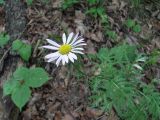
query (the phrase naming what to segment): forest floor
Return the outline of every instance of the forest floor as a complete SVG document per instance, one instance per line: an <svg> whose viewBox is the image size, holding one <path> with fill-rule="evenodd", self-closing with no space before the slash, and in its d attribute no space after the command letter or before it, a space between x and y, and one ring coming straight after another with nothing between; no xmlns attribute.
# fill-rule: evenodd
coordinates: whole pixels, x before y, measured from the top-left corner
<svg viewBox="0 0 160 120"><path fill-rule="evenodd" d="M88 84L89 77L96 74L89 59L85 58L80 61L83 63L83 71L88 76L82 77L82 75L78 72L73 69L69 72L73 74L68 74L68 68L64 66L58 67L54 64L50 63L46 63L43 58L45 52L37 48L37 46L41 46L45 44L45 39L49 37L51 38L60 39L60 35L64 32L68 33L73 32L75 33L80 32L83 36L87 44L85 48L85 54L96 54L100 47L106 47L111 48L120 43L125 42L131 45L136 45L140 46L140 51L148 54L152 53L156 49L160 49L160 9L159 9L153 5L147 4L138 11L131 6L128 2L115 0L110 1L105 3L105 8L109 19L109 23L114 31L118 34L118 37L114 40L111 39L104 34L103 27L100 23L99 19L90 16L85 14L85 8L87 8L86 2L82 2L71 7L63 11L59 9L61 5L60 0L52 0L51 4L46 4L36 1L32 5L27 8L26 15L28 21L27 25L23 34L24 38L33 46L33 51L32 58L27 65L28 67L35 66L39 66L44 67L49 74L52 79L47 83L41 87L36 89L32 89L32 96L30 100L23 110L20 114L20 120L88 120L117 120L118 116L114 110L109 113L96 109L89 107L89 99L88 99L91 94ZM149 69L144 72L144 81L146 82L150 81L152 75L153 76L160 80L160 67L156 64ZM141 32L135 34L133 31L129 30L124 27L124 23L129 17L137 21L141 26ZM0 32L3 32L5 27L5 14L3 8L4 7L0 7Z"/></svg>

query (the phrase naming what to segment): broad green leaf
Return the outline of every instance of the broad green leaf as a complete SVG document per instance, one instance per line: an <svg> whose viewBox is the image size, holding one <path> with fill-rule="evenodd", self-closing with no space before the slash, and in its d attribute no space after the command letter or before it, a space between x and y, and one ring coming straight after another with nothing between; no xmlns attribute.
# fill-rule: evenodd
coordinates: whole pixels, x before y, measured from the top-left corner
<svg viewBox="0 0 160 120"><path fill-rule="evenodd" d="M137 25L133 27L133 31L137 33L141 32L141 26L137 24Z"/></svg>
<svg viewBox="0 0 160 120"><path fill-rule="evenodd" d="M7 81L6 81L3 86L3 95L5 96L11 94L12 94L13 90L19 85L19 82L16 80L12 79Z"/></svg>
<svg viewBox="0 0 160 120"><path fill-rule="evenodd" d="M0 33L0 47L2 47L7 44L10 38L9 35L2 33Z"/></svg>
<svg viewBox="0 0 160 120"><path fill-rule="evenodd" d="M19 80L24 80L28 78L29 74L29 69L24 67L21 67L19 68L15 71L13 75L14 79Z"/></svg>
<svg viewBox="0 0 160 120"><path fill-rule="evenodd" d="M133 28L131 27L135 26L135 21L130 19L129 18L126 22L126 26L129 28Z"/></svg>
<svg viewBox="0 0 160 120"><path fill-rule="evenodd" d="M26 84L29 86L34 88L42 86L43 84L49 80L48 74L47 73L44 69L40 68L32 68L31 70L30 68L30 73L28 77L29 78L25 80Z"/></svg>
<svg viewBox="0 0 160 120"><path fill-rule="evenodd" d="M12 44L12 50L18 50L25 44L19 40L15 40Z"/></svg>
<svg viewBox="0 0 160 120"><path fill-rule="evenodd" d="M31 91L30 91L29 87L25 86L20 86L15 89L14 90L12 93L11 98L17 107L21 110L22 110L22 108L28 101L31 95Z"/></svg>
<svg viewBox="0 0 160 120"><path fill-rule="evenodd" d="M32 45L29 45L25 44L25 46L24 44L22 48L18 50L18 52L22 58L23 60L28 61L31 55L32 50L30 49L32 49L31 46Z"/></svg>
<svg viewBox="0 0 160 120"><path fill-rule="evenodd" d="M28 61L31 55L32 49L31 45L26 44L19 40L15 40L12 45L12 50L13 50L17 51L22 58L23 60Z"/></svg>

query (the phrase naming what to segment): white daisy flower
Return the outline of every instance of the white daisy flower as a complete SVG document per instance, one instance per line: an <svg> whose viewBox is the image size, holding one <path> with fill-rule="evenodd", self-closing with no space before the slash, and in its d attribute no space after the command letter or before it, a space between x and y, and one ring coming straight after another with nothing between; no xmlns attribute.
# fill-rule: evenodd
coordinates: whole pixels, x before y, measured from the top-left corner
<svg viewBox="0 0 160 120"><path fill-rule="evenodd" d="M80 37L78 32L74 37L74 33L73 32L69 34L68 38L67 38L65 33L64 32L62 36L63 44L61 45L52 40L48 39L46 39L47 41L50 45L42 46L42 48L50 49L51 50L56 51L45 56L45 59L47 59L47 62L51 62L55 61L57 66L62 62L63 66L64 65L70 61L74 63L75 60L77 60L77 55L76 57L75 53L78 54L85 54L81 51L85 50L82 48L82 46L87 45L84 40L84 37L83 39L81 35Z"/></svg>

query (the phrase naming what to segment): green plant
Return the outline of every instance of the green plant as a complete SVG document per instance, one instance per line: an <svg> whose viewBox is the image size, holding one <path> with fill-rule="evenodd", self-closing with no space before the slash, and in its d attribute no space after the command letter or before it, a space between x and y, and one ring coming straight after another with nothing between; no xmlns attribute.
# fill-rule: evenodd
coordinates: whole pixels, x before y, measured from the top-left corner
<svg viewBox="0 0 160 120"><path fill-rule="evenodd" d="M109 25L108 16L105 11L105 7L104 9L103 4L104 0L97 0L99 1L95 0L88 0L88 4L91 5L95 5L95 7L90 7L86 12L86 14L88 14L96 18L99 18L101 23L102 24L105 35L109 37L111 39L116 39L117 37L117 35L115 31L111 30L111 26Z"/></svg>
<svg viewBox="0 0 160 120"><path fill-rule="evenodd" d="M94 5L103 4L104 0L87 0L88 4L90 5Z"/></svg>
<svg viewBox="0 0 160 120"><path fill-rule="evenodd" d="M115 31L107 30L106 31L106 35L111 39L116 39L117 37L117 35Z"/></svg>
<svg viewBox="0 0 160 120"><path fill-rule="evenodd" d="M89 14L94 16L95 17L99 17L100 15L100 17L106 14L105 11L106 10L102 7L93 7L89 9L86 11L86 14Z"/></svg>
<svg viewBox="0 0 160 120"><path fill-rule="evenodd" d="M10 38L9 35L8 35L4 33L0 33L0 47L2 47L7 44Z"/></svg>
<svg viewBox="0 0 160 120"><path fill-rule="evenodd" d="M143 75L142 72L141 74L142 69L138 69L134 65L145 61L144 57L140 58L139 54L135 47L124 44L114 48L110 49L105 48L101 48L96 56L99 62L96 65L100 71L101 72L97 75L93 76L90 80L90 86L92 94L90 98L92 107L101 108L102 110L109 111L114 108L116 112L121 119L130 120L145 120L149 118L156 120L160 117L159 113L160 111L160 94L156 89L152 83L148 84L148 85L142 82L141 79Z"/></svg>
<svg viewBox="0 0 160 120"><path fill-rule="evenodd" d="M131 4L135 7L139 7L140 4L142 0L131 0Z"/></svg>
<svg viewBox="0 0 160 120"><path fill-rule="evenodd" d="M65 10L71 7L75 4L79 2L79 0L63 0L62 7L63 10Z"/></svg>
<svg viewBox="0 0 160 120"><path fill-rule="evenodd" d="M32 88L36 88L41 86L46 82L49 80L48 74L41 68L33 68L29 69L24 67L20 67L14 72L12 77L8 81L4 83L3 88L3 92L4 96L9 95L11 95L11 98L17 107L21 110L24 105L26 104L29 99L31 95L31 92L30 87Z"/></svg>
<svg viewBox="0 0 160 120"><path fill-rule="evenodd" d="M98 3L97 2L97 0L87 0L87 2L91 5Z"/></svg>
<svg viewBox="0 0 160 120"><path fill-rule="evenodd" d="M26 0L27 5L30 6L33 4L33 0ZM40 0L41 2L48 3L49 0Z"/></svg>
<svg viewBox="0 0 160 120"><path fill-rule="evenodd" d="M136 24L134 20L130 19L126 19L128 20L125 22L125 25L129 28L133 28L131 27L135 26L135 24Z"/></svg>
<svg viewBox="0 0 160 120"><path fill-rule="evenodd" d="M22 58L23 60L28 61L31 55L32 50L30 49L32 49L31 45L24 43L23 42L19 40L15 40L12 44L12 50L17 52Z"/></svg>
<svg viewBox="0 0 160 120"><path fill-rule="evenodd" d="M137 33L141 32L141 26L138 24L133 27L133 31Z"/></svg>
<svg viewBox="0 0 160 120"><path fill-rule="evenodd" d="M28 6L32 5L33 1L34 0L26 0L27 5L30 5Z"/></svg>
<svg viewBox="0 0 160 120"><path fill-rule="evenodd" d="M125 22L126 27L132 30L137 33L141 32L141 27L138 23L131 19L127 19Z"/></svg>
<svg viewBox="0 0 160 120"><path fill-rule="evenodd" d="M149 59L146 63L146 65L156 65L156 64L158 61L160 57L160 50L156 49L154 50L153 50L149 56Z"/></svg>
<svg viewBox="0 0 160 120"><path fill-rule="evenodd" d="M2 5L6 2L4 0L0 0L0 5Z"/></svg>

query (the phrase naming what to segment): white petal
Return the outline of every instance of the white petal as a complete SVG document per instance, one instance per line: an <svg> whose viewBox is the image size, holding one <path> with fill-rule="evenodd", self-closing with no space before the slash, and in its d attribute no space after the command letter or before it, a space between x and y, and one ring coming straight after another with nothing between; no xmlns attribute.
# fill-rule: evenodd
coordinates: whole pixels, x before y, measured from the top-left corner
<svg viewBox="0 0 160 120"><path fill-rule="evenodd" d="M65 55L63 55L62 58L62 64L65 65Z"/></svg>
<svg viewBox="0 0 160 120"><path fill-rule="evenodd" d="M66 38L66 34L64 33L63 32L62 41L63 39L63 44L65 44L67 40Z"/></svg>
<svg viewBox="0 0 160 120"><path fill-rule="evenodd" d="M57 67L58 67L62 59L62 56L61 56L57 59L56 63Z"/></svg>
<svg viewBox="0 0 160 120"><path fill-rule="evenodd" d="M59 47L61 46L52 40L48 39L46 39L48 43L52 44L54 46Z"/></svg>
<svg viewBox="0 0 160 120"><path fill-rule="evenodd" d="M84 39L81 39L72 44L72 46L74 46L78 44L79 43L85 42L84 41Z"/></svg>
<svg viewBox="0 0 160 120"><path fill-rule="evenodd" d="M74 51L75 50L85 50L82 48L73 48L72 50Z"/></svg>
<svg viewBox="0 0 160 120"><path fill-rule="evenodd" d="M58 50L60 48L56 47L47 45L45 46L40 47L43 48L54 50Z"/></svg>
<svg viewBox="0 0 160 120"><path fill-rule="evenodd" d="M67 44L71 41L74 34L73 32L71 33L70 33L67 40Z"/></svg>
<svg viewBox="0 0 160 120"><path fill-rule="evenodd" d="M69 52L68 57L71 61L72 62L74 63L74 60L71 54Z"/></svg>
<svg viewBox="0 0 160 120"><path fill-rule="evenodd" d="M81 39L79 38L83 39L82 36L78 36L78 38L73 42L71 43L73 44L77 41Z"/></svg>
<svg viewBox="0 0 160 120"><path fill-rule="evenodd" d="M60 56L59 52L56 52L49 54L45 56L45 59L54 58L52 57Z"/></svg>
<svg viewBox="0 0 160 120"><path fill-rule="evenodd" d="M73 53L70 52L69 54L70 56L71 57L77 60L77 56Z"/></svg>
<svg viewBox="0 0 160 120"><path fill-rule="evenodd" d="M55 56L57 57L50 58L47 62L51 62L57 59L58 59L59 56Z"/></svg>
<svg viewBox="0 0 160 120"><path fill-rule="evenodd" d="M72 42L70 43L72 44L77 40L79 33L77 33L74 38Z"/></svg>
<svg viewBox="0 0 160 120"><path fill-rule="evenodd" d="M66 63L68 63L69 62L68 57L69 56L65 55L64 56Z"/></svg>
<svg viewBox="0 0 160 120"><path fill-rule="evenodd" d="M72 50L73 53L85 54L84 53L80 51Z"/></svg>
<svg viewBox="0 0 160 120"><path fill-rule="evenodd" d="M79 44L78 44L72 47L75 47L87 45L86 43L81 43Z"/></svg>

